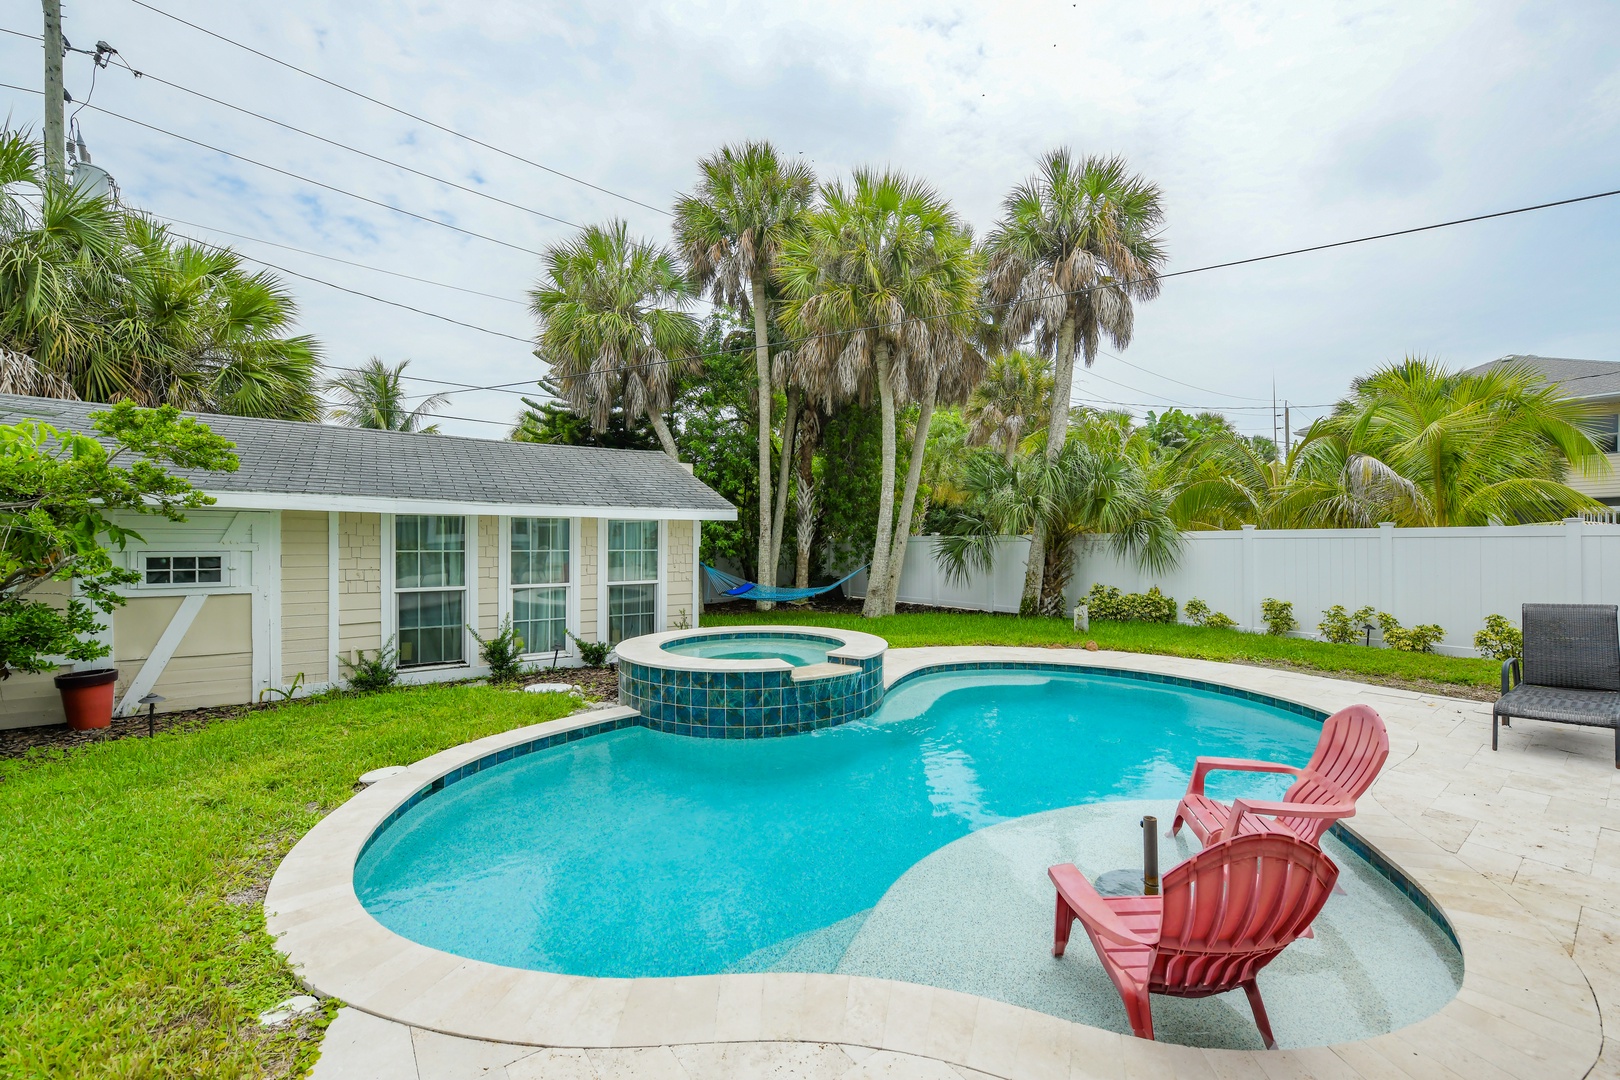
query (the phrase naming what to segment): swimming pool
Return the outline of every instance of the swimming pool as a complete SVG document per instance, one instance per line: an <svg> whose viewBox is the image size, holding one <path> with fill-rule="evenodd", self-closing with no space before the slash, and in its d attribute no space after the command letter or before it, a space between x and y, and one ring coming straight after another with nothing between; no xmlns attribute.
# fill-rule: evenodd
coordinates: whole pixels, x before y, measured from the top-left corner
<svg viewBox="0 0 1620 1080"><path fill-rule="evenodd" d="M360 902L385 926L422 944L483 961L569 974L628 977L773 970L866 973L961 988L996 965L989 956L917 950L917 928L960 923L977 894L1000 895L1023 914L994 916L975 908L963 932L973 941L988 917L1002 930L1039 911L1000 964L1038 963L1052 993L1018 1003L1110 1027L1107 995L1084 994L1049 968L1050 894L1042 860L1060 853L1091 873L1132 862L1141 840L1133 825L1147 803L1166 819L1198 754L1305 761L1320 725L1285 709L1209 690L1109 675L1003 667L918 674L894 686L870 718L789 738L736 741L691 739L630 727L488 767L424 800L375 837L355 869ZM1431 1012L1454 992L1459 962L1432 923L1349 854L1335 851L1357 896L1343 926L1385 925L1401 967L1353 972L1359 984L1388 982L1369 1013L1335 1009L1329 1019L1354 1023L1305 1037L1329 1041L1384 1030ZM1277 778L1215 774L1211 794L1274 797L1284 786ZM1009 1000L1040 981L1027 977L970 991ZM1334 900L1322 917L1323 947L1361 936L1335 932ZM1190 1040L1213 1046L1208 1009L1194 1012ZM1058 830L1035 842L1022 830L1049 819ZM1425 985L1414 1003L1398 1004L1401 985ZM1322 993L1322 973L1303 976ZM1243 1025L1228 1033L1242 1046Z"/></svg>
<svg viewBox="0 0 1620 1080"><path fill-rule="evenodd" d="M843 644L840 640L803 634L753 634L694 637L668 642L661 646L664 651L679 655L708 659L742 660L781 659L796 667L828 662L828 653Z"/></svg>

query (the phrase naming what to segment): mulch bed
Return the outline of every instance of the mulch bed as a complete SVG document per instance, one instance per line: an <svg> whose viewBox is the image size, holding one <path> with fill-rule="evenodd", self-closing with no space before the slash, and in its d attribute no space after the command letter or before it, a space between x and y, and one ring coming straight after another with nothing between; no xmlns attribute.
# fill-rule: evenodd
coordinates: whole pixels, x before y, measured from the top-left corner
<svg viewBox="0 0 1620 1080"><path fill-rule="evenodd" d="M65 750L118 739L148 736L148 718L144 713L138 716L114 718L108 728L76 731L63 724L0 730L0 759L25 757L31 752L45 750ZM155 714L153 731L192 730L267 709L300 707L315 699L301 699L290 702L273 702L214 707ZM580 686L587 698L609 704L618 703L618 681L616 667L598 669L580 668L544 669L524 678L523 684L543 682L565 682Z"/></svg>

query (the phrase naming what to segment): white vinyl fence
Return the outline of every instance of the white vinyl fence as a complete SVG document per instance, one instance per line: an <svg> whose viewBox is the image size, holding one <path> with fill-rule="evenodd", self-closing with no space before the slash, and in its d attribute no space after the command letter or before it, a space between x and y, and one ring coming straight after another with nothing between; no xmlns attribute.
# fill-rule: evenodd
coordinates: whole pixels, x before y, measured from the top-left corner
<svg viewBox="0 0 1620 1080"><path fill-rule="evenodd" d="M1096 582L1139 593L1155 585L1183 606L1194 596L1236 620L1241 629L1264 630L1260 603L1269 597L1291 602L1302 635L1314 636L1323 612L1336 603L1351 611L1366 604L1391 614L1407 626L1435 622L1447 631L1438 652L1473 656L1472 639L1487 614L1502 614L1517 626L1521 604L1529 602L1620 604L1620 525L1572 520L1553 525L1452 528L1380 528L1336 530L1244 530L1186 533L1179 563L1169 571L1154 574L1114 555L1101 540L1080 541L1067 607ZM991 574L975 574L967 584L952 584L934 559L935 538L924 536L910 540L899 595L903 603L1005 612L1018 610L1028 549L1027 538L1001 541ZM865 593L864 575L845 589L856 597Z"/></svg>

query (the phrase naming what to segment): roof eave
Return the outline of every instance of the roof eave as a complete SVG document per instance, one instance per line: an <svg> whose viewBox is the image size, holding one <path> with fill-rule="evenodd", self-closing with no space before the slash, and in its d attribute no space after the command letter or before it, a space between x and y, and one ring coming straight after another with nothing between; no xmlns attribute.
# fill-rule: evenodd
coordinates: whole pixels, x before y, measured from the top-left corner
<svg viewBox="0 0 1620 1080"><path fill-rule="evenodd" d="M658 520L731 521L737 520L736 508L642 507L595 504L523 504L474 501L448 501L361 496L206 490L214 500L214 507L226 509L408 514L499 515L522 517L571 517Z"/></svg>

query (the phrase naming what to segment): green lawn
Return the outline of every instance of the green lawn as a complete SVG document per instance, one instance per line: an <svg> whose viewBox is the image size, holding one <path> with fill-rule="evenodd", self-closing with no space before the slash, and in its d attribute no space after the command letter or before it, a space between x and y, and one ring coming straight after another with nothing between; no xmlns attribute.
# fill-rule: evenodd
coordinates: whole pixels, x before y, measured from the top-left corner
<svg viewBox="0 0 1620 1080"><path fill-rule="evenodd" d="M148 739L130 738L0 766L0 1077L247 1077L296 1075L310 1062L324 1015L298 1029L269 1033L257 1026L257 1013L300 990L263 928L262 889L282 856L318 819L350 797L356 777L370 768L413 761L463 741L561 716L575 707L568 699L474 687L437 687L299 703Z"/></svg>
<svg viewBox="0 0 1620 1080"><path fill-rule="evenodd" d="M748 610L703 612L700 625L805 624L864 631L883 637L895 648L941 645L1005 645L1073 648L1093 639L1105 649L1304 669L1423 689L1458 687L1473 696L1499 685L1500 663L1490 660L1409 653L1352 645L1335 645L1306 639L1166 624L1093 622L1088 633L1076 635L1069 620L980 613L921 612L901 614L870 620L852 614L808 612L787 608L764 613Z"/></svg>

